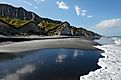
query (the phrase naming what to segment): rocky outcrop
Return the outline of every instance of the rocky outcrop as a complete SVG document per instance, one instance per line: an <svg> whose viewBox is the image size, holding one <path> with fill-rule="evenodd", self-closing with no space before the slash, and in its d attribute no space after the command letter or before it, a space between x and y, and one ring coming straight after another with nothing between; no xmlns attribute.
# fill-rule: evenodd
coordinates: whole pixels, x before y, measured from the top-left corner
<svg viewBox="0 0 121 80"><path fill-rule="evenodd" d="M58 33L58 35L63 35L72 36L70 24L68 22L64 22L64 24L63 22L61 26L62 28Z"/></svg>
<svg viewBox="0 0 121 80"><path fill-rule="evenodd" d="M42 33L40 29L36 23L32 21L24 25L19 28L19 32L23 35L41 35Z"/></svg>
<svg viewBox="0 0 121 80"><path fill-rule="evenodd" d="M65 35L70 36L74 35L71 33L71 29L69 27L65 27L67 28L62 29L60 33L60 35Z"/></svg>
<svg viewBox="0 0 121 80"><path fill-rule="evenodd" d="M19 34L17 30L11 25L10 25L5 22L1 20L0 21L0 34L5 35L9 35L7 36L11 35L15 35Z"/></svg>
<svg viewBox="0 0 121 80"><path fill-rule="evenodd" d="M57 25L51 29L47 32L49 36L50 35L64 35L71 36L72 35L71 32L70 24L67 22L61 22L61 24Z"/></svg>

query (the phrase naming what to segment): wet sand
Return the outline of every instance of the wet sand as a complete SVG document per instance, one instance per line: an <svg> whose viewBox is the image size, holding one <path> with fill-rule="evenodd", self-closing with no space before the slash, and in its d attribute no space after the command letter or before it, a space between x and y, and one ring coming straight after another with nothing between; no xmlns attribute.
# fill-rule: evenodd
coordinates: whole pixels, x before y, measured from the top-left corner
<svg viewBox="0 0 121 80"><path fill-rule="evenodd" d="M19 42L15 42L11 44L3 45L0 46L0 53L14 53L28 51L40 49L53 48L73 48L82 49L89 50L87 49L91 50L95 50L97 48L93 47L96 43L90 40L88 40L80 38L65 38L63 39L49 39L45 40L47 39L43 40L37 40L27 41Z"/></svg>

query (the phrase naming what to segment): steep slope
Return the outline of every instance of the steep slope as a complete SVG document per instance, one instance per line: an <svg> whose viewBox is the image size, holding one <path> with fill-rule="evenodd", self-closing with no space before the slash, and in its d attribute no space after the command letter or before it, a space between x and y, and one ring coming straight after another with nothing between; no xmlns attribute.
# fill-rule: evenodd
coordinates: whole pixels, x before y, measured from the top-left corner
<svg viewBox="0 0 121 80"><path fill-rule="evenodd" d="M22 34L20 35L41 35L41 33L42 33L40 29L36 23L32 21L31 21L27 23L21 26L20 26L18 30L20 31L18 32Z"/></svg>
<svg viewBox="0 0 121 80"><path fill-rule="evenodd" d="M0 21L0 34L5 35L15 35L19 34L17 30L11 25L1 20Z"/></svg>
<svg viewBox="0 0 121 80"><path fill-rule="evenodd" d="M4 16L8 18L16 19L27 20L34 20L37 24L38 22L39 20L40 22L40 17L34 13L32 12L26 11L24 8L20 7L17 8L7 4L0 4L0 16Z"/></svg>
<svg viewBox="0 0 121 80"><path fill-rule="evenodd" d="M72 36L70 24L68 22L64 22L56 26L48 31L48 36L49 34L52 35L68 35Z"/></svg>
<svg viewBox="0 0 121 80"><path fill-rule="evenodd" d="M0 34L9 36L18 35L41 35L42 31L40 29L36 24L35 22L31 21L23 25L18 28L12 25L8 24L9 23L2 21L4 20L0 20Z"/></svg>

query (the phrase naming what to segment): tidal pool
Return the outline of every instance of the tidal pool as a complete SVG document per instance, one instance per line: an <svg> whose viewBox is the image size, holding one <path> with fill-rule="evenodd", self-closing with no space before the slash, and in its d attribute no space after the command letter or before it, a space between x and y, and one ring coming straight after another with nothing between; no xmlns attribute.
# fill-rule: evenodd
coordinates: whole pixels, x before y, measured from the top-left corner
<svg viewBox="0 0 121 80"><path fill-rule="evenodd" d="M0 56L0 80L79 80L80 76L85 75L86 75L91 71L93 71L97 69L101 68L101 67L97 65L98 59L103 57L100 55L101 51L97 50L89 50L71 49L64 49L60 48L62 49L43 49L32 51L15 54L5 54L1 53Z"/></svg>

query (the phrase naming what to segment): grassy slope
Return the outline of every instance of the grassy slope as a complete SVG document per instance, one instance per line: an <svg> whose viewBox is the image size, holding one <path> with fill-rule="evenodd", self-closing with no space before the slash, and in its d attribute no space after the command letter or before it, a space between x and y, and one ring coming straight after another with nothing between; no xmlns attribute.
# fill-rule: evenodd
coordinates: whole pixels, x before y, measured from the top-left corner
<svg viewBox="0 0 121 80"><path fill-rule="evenodd" d="M30 20L26 20L14 19L1 16L0 15L0 19L6 22L11 25L13 25L18 28L23 25L29 22L30 22Z"/></svg>
<svg viewBox="0 0 121 80"><path fill-rule="evenodd" d="M37 25L42 29L43 33L45 33L47 35L57 35L55 34L59 32L57 31L62 31L60 30L64 29L64 26L62 26L63 23L59 21L54 21L49 19L43 18L42 19ZM2 20L9 24L15 26L13 27L19 28L28 23L32 21L33 20L26 20L16 19L8 18L4 16L5 17L1 16L0 15L0 20ZM85 30L87 29L72 27L74 26L70 26L70 27L75 34L76 32L81 34L83 36L93 36L96 34L93 32Z"/></svg>

